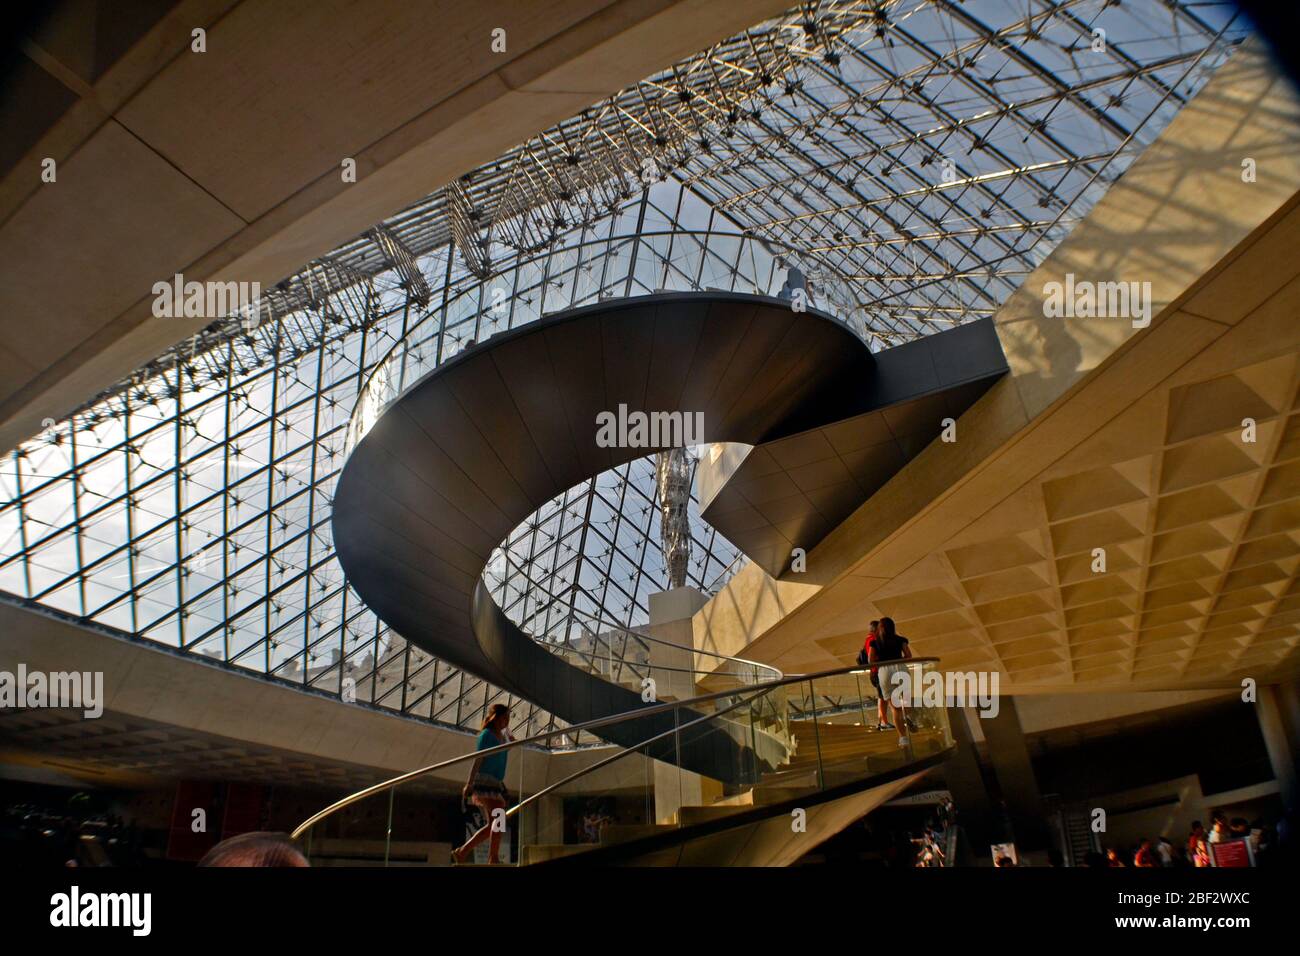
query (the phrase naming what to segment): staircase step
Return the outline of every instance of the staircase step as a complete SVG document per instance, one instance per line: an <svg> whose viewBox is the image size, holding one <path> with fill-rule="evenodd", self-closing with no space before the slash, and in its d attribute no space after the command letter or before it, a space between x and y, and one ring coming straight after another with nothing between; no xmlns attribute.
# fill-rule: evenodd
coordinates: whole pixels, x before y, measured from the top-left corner
<svg viewBox="0 0 1300 956"><path fill-rule="evenodd" d="M755 798L759 806L771 805L803 797L810 792L808 788L789 788L777 786L765 786L755 790Z"/></svg>
<svg viewBox="0 0 1300 956"><path fill-rule="evenodd" d="M753 805L753 796L752 789L730 796L717 798L713 803L712 806L734 806L741 807Z"/></svg>
<svg viewBox="0 0 1300 956"><path fill-rule="evenodd" d="M801 754L796 754L775 773L784 775L783 780L795 775L806 775L814 782L819 771L843 777L844 773L860 775L869 772L877 772L882 769L891 769L907 761L937 753L942 747L942 742L937 733L913 733L911 752L898 747L896 734L874 740L860 739L850 746L836 745L819 749L811 748ZM763 779L773 778L775 774L766 774Z"/></svg>
<svg viewBox="0 0 1300 956"><path fill-rule="evenodd" d="M763 802L759 795L764 791L775 789L786 789L804 792L817 786L817 768L792 771L780 771L764 775L762 780L754 791L756 801Z"/></svg>
<svg viewBox="0 0 1300 956"><path fill-rule="evenodd" d="M608 845L626 842L657 834L677 828L670 824L606 824L601 831L601 844Z"/></svg>
<svg viewBox="0 0 1300 956"><path fill-rule="evenodd" d="M818 725L816 738L810 723L791 722L789 728L804 742L803 753L794 753L787 764L763 776L757 785L743 792L719 799L707 806L689 805L679 808L671 824L608 824L602 829L600 845L610 845L637 840L676 829L730 817L751 808L796 800L823 786L829 788L862 780L866 775L891 770L941 750L942 742L936 731L913 732L911 749L898 748L896 730L882 732L844 725ZM522 847L521 862L528 865L584 852L593 848L594 844L537 844Z"/></svg>
<svg viewBox="0 0 1300 956"><path fill-rule="evenodd" d="M521 854L521 865L531 865L558 858L570 856L593 849L596 844L537 844L523 846Z"/></svg>
<svg viewBox="0 0 1300 956"><path fill-rule="evenodd" d="M675 822L686 827L728 817L744 811L748 807L732 805L718 805L708 806L689 805L679 808L674 818Z"/></svg>

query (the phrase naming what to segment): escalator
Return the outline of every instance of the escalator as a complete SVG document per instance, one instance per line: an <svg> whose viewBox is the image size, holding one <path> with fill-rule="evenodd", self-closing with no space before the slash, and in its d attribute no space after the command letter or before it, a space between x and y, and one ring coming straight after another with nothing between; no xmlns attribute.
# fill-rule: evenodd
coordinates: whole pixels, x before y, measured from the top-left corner
<svg viewBox="0 0 1300 956"><path fill-rule="evenodd" d="M405 837L394 829L394 797L399 792L424 793L434 783L467 773L475 757L508 752L506 784L512 796L502 821L517 849L517 865L719 865L742 866L787 865L904 789L951 753L953 742L942 700L928 707L920 697L912 701L907 746L901 746L895 730L875 730L876 699L865 673L852 667L808 675L791 676L675 701L662 702L464 755L404 774L342 799L304 821L293 833L309 857L335 815L365 807L388 818L385 865ZM617 725L666 727L630 747L612 746L568 753L540 749L557 737L588 733L607 740ZM618 809L575 838L574 814L565 807L598 803ZM688 746L730 757L732 763L701 774L680 757ZM910 658L906 663L916 689L937 664L934 658ZM757 740L785 741L778 758ZM568 773L560 766L565 762L582 764ZM749 746L734 746L748 734ZM728 745L708 750L720 738Z"/></svg>

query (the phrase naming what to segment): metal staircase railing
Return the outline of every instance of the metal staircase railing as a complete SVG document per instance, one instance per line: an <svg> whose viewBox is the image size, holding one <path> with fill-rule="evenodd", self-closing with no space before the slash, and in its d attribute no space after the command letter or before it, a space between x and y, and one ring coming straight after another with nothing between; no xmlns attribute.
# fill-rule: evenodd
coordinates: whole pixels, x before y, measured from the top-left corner
<svg viewBox="0 0 1300 956"><path fill-rule="evenodd" d="M523 862L539 862L619 843L631 847L639 839L689 839L692 828L735 815L751 820L792 799L809 804L867 786L881 774L903 772L911 765L928 765L953 747L945 706L926 706L919 693L925 673L937 669L934 657L902 660L917 692L908 709L916 728L902 747L896 733L865 725L860 715L876 703L851 699L870 686L859 667L794 676L645 707L469 753L403 774L343 798L304 821L292 834L310 848L313 833L328 836L326 823L367 802L388 799L386 840L392 842L393 798L398 788L450 787L478 759L506 752L511 763L505 780L516 793L500 814L499 826L530 831L530 843L519 840ZM634 746L607 753L584 751L587 764L559 773L549 762L561 755L536 749L555 735L598 731L615 723L671 714L671 725ZM576 844L566 841L560 803L571 798L607 797L645 810L633 824L619 824L600 844ZM731 765L716 767L716 776L679 769L689 751L693 767L701 765L701 754L725 754ZM760 720L774 713L781 716L780 735L766 733ZM789 719L788 699L800 700L800 721ZM747 741L738 751L734 742ZM728 747L716 746L725 737Z"/></svg>

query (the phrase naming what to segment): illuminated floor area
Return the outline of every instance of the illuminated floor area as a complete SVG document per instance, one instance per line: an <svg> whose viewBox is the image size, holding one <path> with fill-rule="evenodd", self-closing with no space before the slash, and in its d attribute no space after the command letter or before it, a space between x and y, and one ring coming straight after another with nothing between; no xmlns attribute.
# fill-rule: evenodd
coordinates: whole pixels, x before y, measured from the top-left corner
<svg viewBox="0 0 1300 956"><path fill-rule="evenodd" d="M36 871L105 866L179 872L265 832L258 857L328 869L507 865L513 874L626 867L1041 866L1278 867L1294 860L1300 704L1300 95L1234 3L977 0L742 2L566 0L460 8L437 19L390 0L300 11L258 0L203 5L176 0L114 17L63 4L24 27L0 186L0 357L9 371L0 394L0 850Z"/></svg>

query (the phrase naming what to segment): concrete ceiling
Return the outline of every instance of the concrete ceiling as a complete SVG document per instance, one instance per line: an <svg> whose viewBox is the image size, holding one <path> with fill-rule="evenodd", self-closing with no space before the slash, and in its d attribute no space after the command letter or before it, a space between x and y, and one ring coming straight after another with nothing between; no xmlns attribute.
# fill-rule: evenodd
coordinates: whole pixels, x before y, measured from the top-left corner
<svg viewBox="0 0 1300 956"><path fill-rule="evenodd" d="M385 779L391 772L183 728L138 717L108 712L93 721L84 720L79 711L42 709L0 711L0 776L33 780L69 778L83 785L145 788L183 780L222 780L353 792ZM456 791L456 783L427 778L415 785L424 793L432 788L448 794Z"/></svg>
<svg viewBox="0 0 1300 956"><path fill-rule="evenodd" d="M948 669L997 671L1005 692L1233 686L1246 676L1266 683L1300 672L1300 271L1300 100L1254 48L1236 55L1006 304L995 319L1012 371L958 421L956 444L933 443L808 555L808 573L774 580L749 567L696 616L696 641L708 648L771 662L791 673L851 662L870 618L892 615L919 654L941 656ZM1072 273L1082 280L1151 282L1151 327L1136 329L1128 319L1048 319L1044 309L1045 285ZM1245 156L1269 172L1253 182L1241 177ZM1093 569L1094 549L1105 549L1105 571ZM1244 440L1245 418L1256 421L1255 441Z"/></svg>
<svg viewBox="0 0 1300 956"><path fill-rule="evenodd" d="M256 281L268 287L312 259L560 119L684 56L783 10L787 0L497 0L434 6L397 0L152 0L123 9L105 0L67 0L28 30L6 82L0 173L0 253L6 280L0 287L0 448L7 449L203 327L212 319L154 319L152 284L181 272L187 280ZM492 52L492 30L506 30L506 53ZM340 165L355 158L358 181L344 183ZM57 161L57 181L41 182L45 159ZM206 52L191 50L194 29L206 30Z"/></svg>
<svg viewBox="0 0 1300 956"><path fill-rule="evenodd" d="M14 675L21 664L30 672L102 674L102 717L86 719L81 709L8 709L0 712L0 778L57 781L136 788L174 779L221 779L354 790L397 775L473 752L473 734L382 710L348 703L325 694L308 692L142 641L128 640L35 610L0 602L0 671ZM557 781L607 756L605 748L549 752L529 749L525 764L529 790ZM423 778L422 788L453 793L462 786L467 765L462 762ZM585 776L578 789L607 787L623 773L621 764Z"/></svg>

